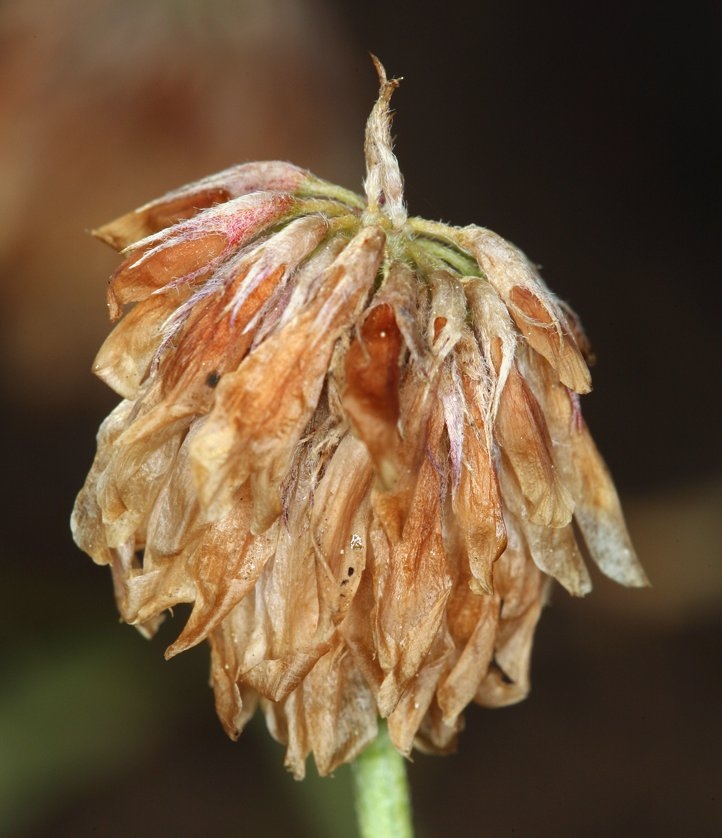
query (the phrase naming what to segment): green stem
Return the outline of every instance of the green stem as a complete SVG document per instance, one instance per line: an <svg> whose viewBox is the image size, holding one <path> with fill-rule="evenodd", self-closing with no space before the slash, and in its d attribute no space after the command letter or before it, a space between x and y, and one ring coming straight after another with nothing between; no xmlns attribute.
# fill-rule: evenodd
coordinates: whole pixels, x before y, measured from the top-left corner
<svg viewBox="0 0 722 838"><path fill-rule="evenodd" d="M358 821L361 838L413 838L410 798L404 760L391 743L385 723L381 723L378 738L352 763L352 772Z"/></svg>

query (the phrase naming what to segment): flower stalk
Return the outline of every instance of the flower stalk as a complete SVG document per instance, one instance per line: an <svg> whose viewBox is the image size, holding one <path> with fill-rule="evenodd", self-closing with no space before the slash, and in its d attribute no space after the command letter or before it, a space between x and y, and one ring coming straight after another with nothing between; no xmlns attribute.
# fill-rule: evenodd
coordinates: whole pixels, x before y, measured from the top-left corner
<svg viewBox="0 0 722 838"><path fill-rule="evenodd" d="M413 838L413 832L410 797L405 762L392 743L386 726L381 725L378 736L351 764L358 822L361 838Z"/></svg>

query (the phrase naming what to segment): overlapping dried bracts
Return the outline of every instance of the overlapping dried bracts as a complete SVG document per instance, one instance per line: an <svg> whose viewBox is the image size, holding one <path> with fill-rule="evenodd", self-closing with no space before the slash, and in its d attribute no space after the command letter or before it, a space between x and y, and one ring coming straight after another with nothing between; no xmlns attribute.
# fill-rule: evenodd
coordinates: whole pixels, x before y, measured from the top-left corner
<svg viewBox="0 0 722 838"><path fill-rule="evenodd" d="M381 94L367 126L367 197L363 199L287 163L241 165L170 194L102 228L99 236L123 251L124 260L109 283L110 315L121 320L98 354L94 371L124 398L100 429L96 460L75 505L72 524L76 542L99 563L111 566L122 619L151 636L168 608L191 602L190 616L168 657L208 639L217 709L226 731L235 738L260 702L272 734L287 745L287 766L300 778L309 752L323 775L356 756L376 734L378 716L386 717L397 749L451 750L469 702L497 708L526 696L532 636L552 577L577 596L592 586L575 537L574 521L600 570L627 586L646 583L627 535L616 492L579 412L578 395L591 389L583 333L572 313L551 294L523 253L492 232L478 227L455 228L407 217L389 134L388 100L395 85L382 75Z"/></svg>

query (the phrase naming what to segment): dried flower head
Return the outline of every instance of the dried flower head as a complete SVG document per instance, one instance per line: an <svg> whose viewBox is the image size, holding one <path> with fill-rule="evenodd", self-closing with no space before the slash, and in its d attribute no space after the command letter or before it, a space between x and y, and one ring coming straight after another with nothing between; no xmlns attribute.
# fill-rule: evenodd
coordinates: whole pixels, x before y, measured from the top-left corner
<svg viewBox="0 0 722 838"><path fill-rule="evenodd" d="M150 637L166 611L179 603L193 603L190 617L167 657L209 640L217 711L227 732L235 739L260 703L272 735L287 746L286 764L299 778L312 751L321 775L352 759L376 736L378 716L385 717L396 749L447 752L453 747L467 703L497 708L526 696L533 633L552 577L577 596L592 587L577 541L575 523L599 569L625 586L646 584L628 537L614 486L581 416L577 396L590 390L586 338L575 315L549 291L523 253L496 234L478 226L458 228L406 216L400 172L391 148L389 99L397 84L378 66L382 90L367 124L365 200L286 162L244 164L177 190L102 228L96 233L125 255L107 288L110 314L120 321L97 354L94 371L124 398L99 429L97 457L72 514L73 537L96 562L111 566L120 615Z"/></svg>

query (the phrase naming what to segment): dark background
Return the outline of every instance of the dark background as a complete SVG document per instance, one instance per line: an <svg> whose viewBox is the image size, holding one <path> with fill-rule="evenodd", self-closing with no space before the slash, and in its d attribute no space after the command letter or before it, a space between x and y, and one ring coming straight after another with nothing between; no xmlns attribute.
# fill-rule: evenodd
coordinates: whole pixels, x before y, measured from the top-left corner
<svg viewBox="0 0 722 838"><path fill-rule="evenodd" d="M174 186L246 159L290 159L350 188L361 189L363 126L377 87L367 50L405 80L395 95L397 148L411 213L461 224L475 222L499 231L542 265L546 281L581 314L599 359L584 412L618 482L632 533L654 588L628 592L595 575L595 591L581 602L557 590L536 634L532 696L520 706L493 712L470 707L458 755L442 759L416 755L410 774L419 836L716 836L722 825L721 551L722 477L719 352L722 9L718 4L507 2L425 4L304 0L167 0L142 4L106 0L0 2L0 327L3 442L0 641L0 833L14 836L229 835L354 836L347 768L329 780L293 783L259 719L235 745L226 740L214 715L204 647L165 664L161 655L185 615L177 614L151 644L117 621L109 576L73 547L67 527L71 505L93 457L95 429L115 400L87 371L105 332L104 284L118 257L88 236L86 231Z"/></svg>

